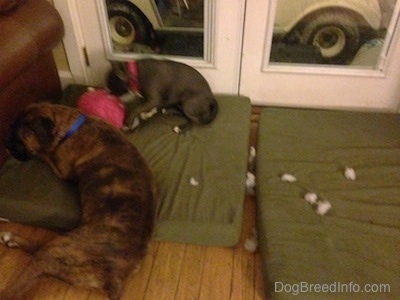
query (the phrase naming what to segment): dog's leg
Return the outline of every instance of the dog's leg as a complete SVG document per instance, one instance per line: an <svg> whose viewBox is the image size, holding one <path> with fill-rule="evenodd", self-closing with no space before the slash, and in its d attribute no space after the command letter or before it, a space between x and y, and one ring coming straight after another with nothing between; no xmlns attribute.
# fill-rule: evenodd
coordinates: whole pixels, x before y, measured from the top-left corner
<svg viewBox="0 0 400 300"><path fill-rule="evenodd" d="M112 300L117 300L121 298L121 294L123 289L123 281L121 277L116 274L118 272L115 272L111 271L108 275L109 277L105 284L104 289L107 294L109 299Z"/></svg>
<svg viewBox="0 0 400 300"><path fill-rule="evenodd" d="M31 253L35 251L38 247L38 246L33 244L24 238L14 234L10 232L0 232L0 243L10 248L19 248L27 252Z"/></svg>

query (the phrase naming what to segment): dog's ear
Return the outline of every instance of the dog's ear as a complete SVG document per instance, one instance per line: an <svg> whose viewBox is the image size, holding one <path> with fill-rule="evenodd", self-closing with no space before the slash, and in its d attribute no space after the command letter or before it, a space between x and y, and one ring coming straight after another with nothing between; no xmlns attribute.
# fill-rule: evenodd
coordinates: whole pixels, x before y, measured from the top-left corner
<svg viewBox="0 0 400 300"><path fill-rule="evenodd" d="M27 129L32 131L37 141L41 147L41 148L45 148L51 145L52 141L53 141L55 129L55 125L54 123L50 118L46 117L38 117L28 123L27 124Z"/></svg>

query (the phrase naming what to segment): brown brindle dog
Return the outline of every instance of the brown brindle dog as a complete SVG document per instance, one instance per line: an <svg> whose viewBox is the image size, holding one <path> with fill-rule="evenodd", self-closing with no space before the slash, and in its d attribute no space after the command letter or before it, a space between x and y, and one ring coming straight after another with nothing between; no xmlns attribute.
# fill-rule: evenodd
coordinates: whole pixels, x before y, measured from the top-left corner
<svg viewBox="0 0 400 300"><path fill-rule="evenodd" d="M21 276L0 293L0 300L17 299L27 293L36 283L42 275L55 277L73 285L99 289L105 292L110 299L120 299L125 279L133 269L138 268L145 254L153 230L156 206L152 182L151 173L146 163L137 150L119 131L101 120L84 116L76 109L60 105L42 103L29 105L20 115L13 127L7 146L11 154L18 159L25 160L34 155L45 161L61 179L78 182L82 209L82 221L79 227L65 234L58 235L52 240L40 247L31 244L26 240L10 232L0 232L0 242L9 247L18 247L32 253L32 261Z"/></svg>

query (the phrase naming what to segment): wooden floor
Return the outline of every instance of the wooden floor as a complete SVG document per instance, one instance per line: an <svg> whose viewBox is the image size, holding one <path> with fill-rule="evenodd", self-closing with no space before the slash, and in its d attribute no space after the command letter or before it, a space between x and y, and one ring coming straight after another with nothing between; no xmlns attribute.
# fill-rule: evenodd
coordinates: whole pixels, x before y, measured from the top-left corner
<svg viewBox="0 0 400 300"><path fill-rule="evenodd" d="M253 231L255 227L255 214L256 206L254 196L247 196L245 200L245 209L242 236L239 244L235 248L208 247L189 244L179 244L151 241L149 252L138 273L132 274L127 283L123 299L128 300L144 299L155 300L173 300L177 299L188 300L200 299L209 300L258 300L265 299L263 288L260 257L258 252L252 253L244 249L244 242L253 235ZM29 297L33 300L102 300L107 299L105 295L96 291L77 289L55 279L46 278L42 280L36 289ZM0 290L4 288L9 282L15 279L29 261L29 256L17 249L8 249L0 244ZM16 224L0 222L0 231L12 231L30 239L45 240L52 236L51 232L42 229L23 226ZM257 123L259 110L254 107L252 117L251 144L254 145L256 140Z"/></svg>
<svg viewBox="0 0 400 300"><path fill-rule="evenodd" d="M245 200L245 210L243 231L240 243L235 248L208 247L189 244L180 244L152 241L150 246L150 250L139 272L130 276L126 288L123 299L130 300L140 299L159 300L180 299L184 300L199 299L218 299L259 300L264 299L262 279L259 254L249 252L243 248L245 240L251 237L255 222L255 202L253 197L247 196ZM30 298L34 300L77 300L95 300L106 299L105 295L98 292L74 288L58 280L45 278L39 285ZM0 244L0 289L4 288L7 283L15 279L29 261L29 257L19 250L15 249L8 249ZM39 240L46 239L53 234L43 229L22 226L15 224L0 222L0 231L14 231L19 233L23 236Z"/></svg>

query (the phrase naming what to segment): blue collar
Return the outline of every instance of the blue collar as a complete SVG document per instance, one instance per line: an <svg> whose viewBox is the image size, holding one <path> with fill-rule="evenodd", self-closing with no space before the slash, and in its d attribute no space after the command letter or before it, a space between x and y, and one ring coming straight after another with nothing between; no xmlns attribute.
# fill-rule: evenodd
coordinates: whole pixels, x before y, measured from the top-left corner
<svg viewBox="0 0 400 300"><path fill-rule="evenodd" d="M72 125L63 137L60 142L61 143L73 135L84 123L87 119L87 116L82 114L80 116Z"/></svg>

